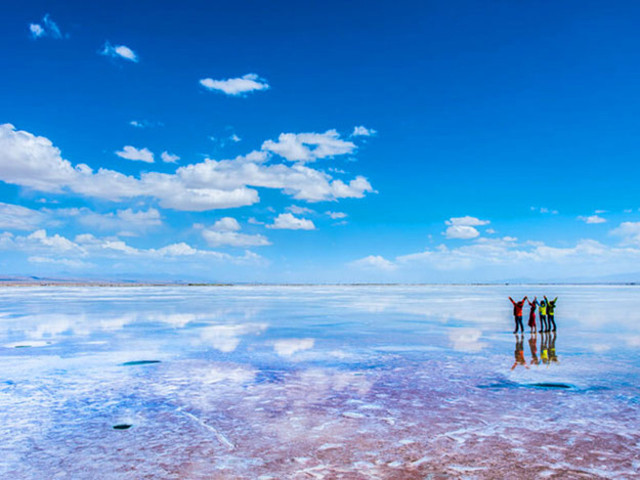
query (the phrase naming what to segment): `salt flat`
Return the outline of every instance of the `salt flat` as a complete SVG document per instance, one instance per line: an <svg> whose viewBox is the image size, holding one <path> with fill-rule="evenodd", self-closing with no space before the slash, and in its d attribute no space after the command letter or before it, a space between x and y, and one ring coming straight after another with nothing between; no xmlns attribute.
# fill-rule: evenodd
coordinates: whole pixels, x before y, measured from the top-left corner
<svg viewBox="0 0 640 480"><path fill-rule="evenodd" d="M61 478L85 479L156 478L328 478L637 478L640 467L640 387L640 288L631 286L518 286L362 286L280 287L2 288L0 299L0 477L24 479ZM514 335L509 296L540 295L558 296L557 334ZM524 350L525 366L514 361L519 349Z"/></svg>

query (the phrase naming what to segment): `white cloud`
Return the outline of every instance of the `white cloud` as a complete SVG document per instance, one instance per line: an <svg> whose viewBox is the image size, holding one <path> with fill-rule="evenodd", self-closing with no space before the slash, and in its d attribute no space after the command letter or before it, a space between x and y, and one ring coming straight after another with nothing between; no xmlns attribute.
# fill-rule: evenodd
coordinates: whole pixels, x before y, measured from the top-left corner
<svg viewBox="0 0 640 480"><path fill-rule="evenodd" d="M293 213L293 214L300 215L309 214L313 214L316 212L315 211L311 209L306 207L301 207L296 205L292 205L286 208L286 209Z"/></svg>
<svg viewBox="0 0 640 480"><path fill-rule="evenodd" d="M92 267L94 266L93 264L79 260L62 258L54 258L38 256L31 256L27 258L28 263L39 264L46 264L59 265L71 268L76 268L76 269Z"/></svg>
<svg viewBox="0 0 640 480"><path fill-rule="evenodd" d="M191 257L195 259L219 261L237 264L257 264L264 263L262 257L252 252L247 251L241 256L235 256L211 250L196 249L185 243L178 243L170 244L160 248L143 249L134 247L115 237L100 238L90 234L77 235L74 241L58 234L50 235L43 228L25 236L16 236L9 233L0 234L0 249L27 253L37 257L65 258L73 260L89 258L95 259L102 258L116 259L120 260L126 258L135 259L158 260L165 259L169 260L184 257Z"/></svg>
<svg viewBox="0 0 640 480"><path fill-rule="evenodd" d="M273 152L291 161L302 162L312 162L317 159L347 154L352 152L357 148L354 143L340 139L340 135L337 131L332 129L322 133L302 133L298 134L290 133L281 133L277 142L270 140L264 142L262 146L262 150Z"/></svg>
<svg viewBox="0 0 640 480"><path fill-rule="evenodd" d="M55 39L59 39L64 38L58 26L51 18L49 14L46 14L42 19L43 24L39 24L31 23L29 26L29 30L33 39L41 38L47 36Z"/></svg>
<svg viewBox="0 0 640 480"><path fill-rule="evenodd" d="M395 270L398 267L392 262L379 255L371 255L364 258L351 262L351 265L361 268L369 269L373 269L387 271Z"/></svg>
<svg viewBox="0 0 640 480"><path fill-rule="evenodd" d="M176 163L180 158L178 155L172 154L164 150L161 154L161 158L163 162L168 163Z"/></svg>
<svg viewBox="0 0 640 480"><path fill-rule="evenodd" d="M118 210L114 213L110 213L102 214L94 212L86 208L79 209L64 209L49 211L53 214L65 214L69 216L76 217L79 223L85 226L101 230L112 230L141 231L162 225L161 215L157 209L151 208L147 210L141 210L135 211L131 209Z"/></svg>
<svg viewBox="0 0 640 480"><path fill-rule="evenodd" d="M296 217L290 213L282 213L275 219L273 225L267 225L267 228L276 229L304 230L315 230L315 224L310 220Z"/></svg>
<svg viewBox="0 0 640 480"><path fill-rule="evenodd" d="M199 83L208 90L215 90L220 91L228 95L236 96L253 91L268 90L270 87L266 80L262 79L256 74L250 73L238 78L232 78L224 80L214 80L210 78L201 79Z"/></svg>
<svg viewBox="0 0 640 480"><path fill-rule="evenodd" d="M181 167L172 174L153 172L143 172L139 177L129 176L113 170L102 168L95 171L86 164L74 165L62 158L60 152L48 138L35 136L29 132L16 130L11 124L0 125L0 180L9 183L45 192L60 193L71 191L80 195L114 201L139 197L155 197L163 208L190 211L202 211L251 205L259 201L258 192L253 187L276 189L296 199L312 202L362 197L373 189L366 178L358 176L347 182L333 178L327 173L298 164L292 166L272 162L267 164L271 156L266 152L254 152L228 160L206 159L202 162Z"/></svg>
<svg viewBox="0 0 640 480"><path fill-rule="evenodd" d="M235 143L237 143L241 141L241 138L236 134L232 134L230 138L230 140L234 142Z"/></svg>
<svg viewBox="0 0 640 480"><path fill-rule="evenodd" d="M343 219L347 217L347 214L343 212L339 212L327 211L326 214L327 215L331 218L334 219Z"/></svg>
<svg viewBox="0 0 640 480"><path fill-rule="evenodd" d="M572 247L553 247L540 242L518 242L514 237L504 237L507 239L479 239L472 243L456 248L450 248L444 245L417 253L399 256L394 261L402 271L411 271L430 272L436 275L440 272L460 272L461 275L449 277L469 281L476 279L488 280L497 275L515 275L519 278L525 276L536 279L548 281L573 275L605 275L614 273L631 271L637 273L637 266L640 259L640 249L612 247L590 239L580 240ZM473 271L476 277L469 277L469 271Z"/></svg>
<svg viewBox="0 0 640 480"><path fill-rule="evenodd" d="M588 224L596 224L605 223L607 220L604 218L596 214L597 215L585 216L578 216L578 219Z"/></svg>
<svg viewBox="0 0 640 480"><path fill-rule="evenodd" d="M145 122L138 121L134 120L133 120L129 122L130 125L135 127L138 128L143 128L146 126Z"/></svg>
<svg viewBox="0 0 640 480"><path fill-rule="evenodd" d="M153 153L146 148L138 149L132 146L128 145L124 146L122 151L117 151L115 152L119 157L135 161L140 161L148 163L154 163L154 157Z"/></svg>
<svg viewBox="0 0 640 480"><path fill-rule="evenodd" d="M467 216L462 217L452 217L444 223L449 226L444 233L447 239L470 239L478 237L480 234L478 230L473 227L486 225L490 223L488 220L481 220L475 217Z"/></svg>
<svg viewBox="0 0 640 480"><path fill-rule="evenodd" d="M135 52L128 47L124 45L113 45L106 41L102 51L100 53L103 55L114 58L120 58L128 60L137 63L139 60Z"/></svg>
<svg viewBox="0 0 640 480"><path fill-rule="evenodd" d="M212 228L217 231L237 231L241 229L240 225L236 219L231 217L223 217L215 222Z"/></svg>
<svg viewBox="0 0 640 480"><path fill-rule="evenodd" d="M231 217L223 217L214 223L214 225L208 229L202 229L202 236L211 247L223 246L244 247L266 246L271 244L267 238L259 234L254 235L244 234L238 232L241 228L237 220Z"/></svg>
<svg viewBox="0 0 640 480"><path fill-rule="evenodd" d="M640 222L622 222L619 226L614 229L610 231L610 234L621 237L624 244L631 244L640 245Z"/></svg>
<svg viewBox="0 0 640 480"><path fill-rule="evenodd" d="M32 230L46 221L46 215L39 211L30 209L22 206L4 203L0 202L0 229L11 230Z"/></svg>
<svg viewBox="0 0 640 480"><path fill-rule="evenodd" d="M375 135L377 131L373 129L369 129L363 126L356 126L353 131L351 135L354 136L367 136L367 137Z"/></svg>
<svg viewBox="0 0 640 480"><path fill-rule="evenodd" d="M470 239L478 237L479 233L477 229L471 226L463 225L452 225L447 228L445 232L446 238L453 239Z"/></svg>
<svg viewBox="0 0 640 480"><path fill-rule="evenodd" d="M315 341L313 338L304 338L302 339L288 339L278 340L274 342L274 349L277 354L284 357L289 357L300 351L308 350L314 347Z"/></svg>
<svg viewBox="0 0 640 480"><path fill-rule="evenodd" d="M487 220L481 220L475 217L467 216L462 217L453 217L446 221L445 222L446 225L455 226L481 226L486 225L491 222Z"/></svg>
<svg viewBox="0 0 640 480"><path fill-rule="evenodd" d="M43 27L41 25L37 24L30 24L29 27L31 34L34 39L39 38L45 35L45 31Z"/></svg>
<svg viewBox="0 0 640 480"><path fill-rule="evenodd" d="M254 247L271 245L270 241L265 236L258 234L253 235L227 231L218 231L205 229L201 232L203 237L209 246L214 247L222 246L243 247Z"/></svg>
<svg viewBox="0 0 640 480"><path fill-rule="evenodd" d="M553 210L548 209L550 208L544 207L538 207L532 206L530 207L531 211L537 212L543 214L547 214L549 213L555 215L559 214L558 210L553 209Z"/></svg>

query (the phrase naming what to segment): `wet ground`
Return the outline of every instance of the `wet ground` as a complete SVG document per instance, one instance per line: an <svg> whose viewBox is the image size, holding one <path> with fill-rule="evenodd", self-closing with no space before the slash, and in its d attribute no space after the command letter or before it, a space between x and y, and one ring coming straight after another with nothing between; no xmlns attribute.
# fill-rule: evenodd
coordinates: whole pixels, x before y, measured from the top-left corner
<svg viewBox="0 0 640 480"><path fill-rule="evenodd" d="M0 478L31 479L140 479L253 479L640 478L640 287L586 286L491 286L341 287L3 288L0 297ZM525 335L514 335L509 296L521 296L558 296L557 333L530 334L525 310Z"/></svg>

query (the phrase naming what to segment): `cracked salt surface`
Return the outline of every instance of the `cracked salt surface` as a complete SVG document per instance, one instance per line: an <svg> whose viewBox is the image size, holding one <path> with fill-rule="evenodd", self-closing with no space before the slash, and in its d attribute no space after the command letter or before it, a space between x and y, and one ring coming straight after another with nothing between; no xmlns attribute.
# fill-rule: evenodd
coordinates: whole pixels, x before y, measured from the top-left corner
<svg viewBox="0 0 640 480"><path fill-rule="evenodd" d="M0 478L136 479L141 478L292 479L545 478L639 478L640 452L640 391L637 381L640 370L640 292L637 287L537 286L431 287L55 288L1 289L0 303ZM557 334L513 336L508 296L558 294Z"/></svg>

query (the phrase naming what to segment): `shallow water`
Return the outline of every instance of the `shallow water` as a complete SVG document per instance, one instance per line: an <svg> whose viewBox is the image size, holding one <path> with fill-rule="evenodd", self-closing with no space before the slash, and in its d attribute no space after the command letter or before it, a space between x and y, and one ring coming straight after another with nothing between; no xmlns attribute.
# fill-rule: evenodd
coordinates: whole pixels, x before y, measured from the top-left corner
<svg viewBox="0 0 640 480"><path fill-rule="evenodd" d="M511 478L639 478L640 462L640 288L631 286L477 286L337 287L15 288L0 288L0 477L24 479L218 478L222 479ZM557 334L514 335L508 296L544 294L558 296Z"/></svg>

